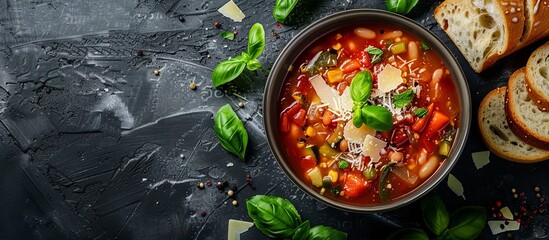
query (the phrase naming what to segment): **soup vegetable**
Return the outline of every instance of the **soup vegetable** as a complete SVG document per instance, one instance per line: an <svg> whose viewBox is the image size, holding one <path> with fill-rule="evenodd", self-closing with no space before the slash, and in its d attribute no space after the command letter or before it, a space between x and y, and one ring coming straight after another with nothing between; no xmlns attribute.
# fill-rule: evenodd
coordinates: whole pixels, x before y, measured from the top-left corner
<svg viewBox="0 0 549 240"><path fill-rule="evenodd" d="M345 28L326 35L307 48L290 69L281 94L280 105L280 139L285 148L289 164L302 180L318 190L323 196L356 205L372 205L390 201L406 194L428 179L448 156L459 122L459 104L456 90L449 71L434 51L420 39L402 30L392 27L372 24L350 28Z"/></svg>

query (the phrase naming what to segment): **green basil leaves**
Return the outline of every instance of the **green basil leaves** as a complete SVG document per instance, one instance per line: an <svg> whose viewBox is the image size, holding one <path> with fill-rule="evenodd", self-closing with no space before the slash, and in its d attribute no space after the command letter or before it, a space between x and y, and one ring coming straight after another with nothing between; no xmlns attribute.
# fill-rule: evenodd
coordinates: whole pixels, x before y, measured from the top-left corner
<svg viewBox="0 0 549 240"><path fill-rule="evenodd" d="M410 89L399 94L395 94L393 97L393 102L396 108L402 108L406 106L412 102L414 96L414 92Z"/></svg>
<svg viewBox="0 0 549 240"><path fill-rule="evenodd" d="M421 200L421 207L424 221L428 229L436 235L440 235L448 228L449 222L449 215L444 204L440 198L436 195L429 195Z"/></svg>
<svg viewBox="0 0 549 240"><path fill-rule="evenodd" d="M402 14L406 14L408 13L415 7L419 0L386 0L386 6L387 10L395 13Z"/></svg>
<svg viewBox="0 0 549 240"><path fill-rule="evenodd" d="M476 239L485 227L487 218L487 212L485 208L477 206L469 206L461 207L449 215L443 201L437 196L433 194L424 197L421 201L421 208L423 215L423 219L428 229L436 236L435 240L469 240ZM429 239L425 232L419 229L411 228L403 229L390 235L386 240L406 240L411 239L425 240Z"/></svg>
<svg viewBox="0 0 549 240"><path fill-rule="evenodd" d="M259 23L255 23L251 28L249 32L247 52L243 52L241 55L221 62L214 69L212 75L212 80L215 87L219 86L232 81L242 74L245 68L252 71L259 69L261 65L257 59L261 54L265 45L265 35L263 26ZM231 37L229 36L223 36L223 32L222 37Z"/></svg>
<svg viewBox="0 0 549 240"><path fill-rule="evenodd" d="M369 55L371 58L371 64L374 64L380 62L382 58L383 52L384 51L376 47L369 45L365 50Z"/></svg>
<svg viewBox="0 0 549 240"><path fill-rule="evenodd" d="M352 79L350 87L350 95L354 103L353 110L353 125L359 129L363 123L373 129L380 131L387 131L391 129L393 124L392 114L385 108L381 106L371 106L366 104L366 102L370 96L372 88L372 74L368 71L361 71Z"/></svg>
<svg viewBox="0 0 549 240"><path fill-rule="evenodd" d="M274 196L261 195L257 195L247 199L246 204L248 214L252 219L256 227L265 235L272 238L290 238L293 240L323 240L328 239L339 240L343 240L347 239L347 234L326 226L319 225L311 228L309 221L302 222L301 217L294 206L289 200Z"/></svg>
<svg viewBox="0 0 549 240"><path fill-rule="evenodd" d="M276 21L284 24L287 23L287 19L288 17L299 1L300 0L276 0L275 6L273 10L273 16Z"/></svg>
<svg viewBox="0 0 549 240"><path fill-rule="evenodd" d="M424 118L428 114L428 110L424 108L417 108L413 110L413 114L419 117L420 118Z"/></svg>
<svg viewBox="0 0 549 240"><path fill-rule="evenodd" d="M276 238L288 238L293 235L294 231L302 222L299 214L293 205L289 200L273 196L256 195L246 201L247 210L249 215L258 229L264 234L269 237Z"/></svg>
<svg viewBox="0 0 549 240"><path fill-rule="evenodd" d="M245 161L245 154L247 146L248 140L248 135L246 130L242 122L238 117L229 104L226 104L219 109L215 117L214 124L215 131L218 138L222 147L228 151L238 156L241 160Z"/></svg>
<svg viewBox="0 0 549 240"><path fill-rule="evenodd" d="M224 31L226 32L221 32L220 36L221 34L221 38L222 37L226 39L231 40L231 41L234 40L235 36L233 32Z"/></svg>

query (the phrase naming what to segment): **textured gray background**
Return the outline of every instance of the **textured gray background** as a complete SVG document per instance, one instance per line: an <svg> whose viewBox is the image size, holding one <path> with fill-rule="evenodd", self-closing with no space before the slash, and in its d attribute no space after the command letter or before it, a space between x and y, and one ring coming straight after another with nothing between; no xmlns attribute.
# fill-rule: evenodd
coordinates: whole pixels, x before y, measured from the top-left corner
<svg viewBox="0 0 549 240"><path fill-rule="evenodd" d="M271 15L275 1L236 1L247 16L242 23L235 23L215 11L226 1L156 0L73 0L0 0L0 150L0 239L226 239L228 218L248 220L244 203L248 196L268 193L291 199L304 219L310 219L313 225L324 224L348 232L350 239L381 239L402 226L422 226L418 203L388 213L374 214L348 213L325 206L305 194L290 182L277 165L267 145L262 123L261 104L266 76L263 72L247 75L249 79L239 94L246 98L245 108L237 110L250 135L248 158L244 164L220 147L213 131L213 113L224 103L236 104L243 99L212 88L210 71L217 63L244 50L248 28L255 22L263 23L266 31L266 50L259 60L269 69L287 42L309 23L335 12L357 8L384 8L383 0L335 0L311 1L302 8L298 25L278 27ZM549 169L548 162L528 165L510 163L492 156L489 166L476 170L471 159L471 152L487 150L482 143L475 123L465 150L452 173L464 183L467 201L457 197L442 183L437 189L450 210L469 203L490 207L496 199L512 205L509 189L513 187L526 192L529 203L536 203L531 190L536 185L549 192L549 184L545 175ZM494 67L479 75L474 73L448 38L435 23L431 12L440 1L421 1L409 16L430 29L446 43L461 62L470 84L475 112L482 97L491 89L505 84L509 75L525 63L528 56L538 43L497 63ZM208 180L225 180L238 187L239 207L233 207L227 197L213 186L199 191L194 184ZM547 214L535 218L535 224L515 235L523 239L548 239ZM238 31L235 41L224 40L218 35L223 30ZM261 239L266 238L253 227L242 239ZM256 189L246 186L246 173L252 175ZM481 239L495 239L486 229ZM187 86L194 81L199 88L192 92ZM213 21L221 22L221 29L213 28ZM160 76L153 75L153 69L160 69ZM199 211L207 211L207 217L200 216ZM145 56L137 56L138 50L142 50Z"/></svg>

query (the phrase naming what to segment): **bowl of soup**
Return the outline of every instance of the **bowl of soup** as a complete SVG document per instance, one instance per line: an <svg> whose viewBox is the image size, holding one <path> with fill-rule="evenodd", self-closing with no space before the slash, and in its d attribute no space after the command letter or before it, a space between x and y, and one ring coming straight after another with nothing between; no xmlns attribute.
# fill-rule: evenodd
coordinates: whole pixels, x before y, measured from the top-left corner
<svg viewBox="0 0 549 240"><path fill-rule="evenodd" d="M377 212L398 208L418 199L444 180L458 159L463 148L470 128L471 110L470 92L464 75L457 61L445 45L432 33L416 22L405 17L382 10L362 9L340 12L321 19L307 27L289 42L277 59L269 75L264 96L263 109L265 129L270 147L280 166L290 179L305 192L327 205L347 211L366 212Z"/></svg>

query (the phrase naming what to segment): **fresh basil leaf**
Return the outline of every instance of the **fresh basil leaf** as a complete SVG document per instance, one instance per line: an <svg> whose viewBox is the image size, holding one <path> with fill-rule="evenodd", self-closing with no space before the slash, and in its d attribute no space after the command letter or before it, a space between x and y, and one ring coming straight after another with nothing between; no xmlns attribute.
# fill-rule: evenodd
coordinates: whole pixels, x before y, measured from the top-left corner
<svg viewBox="0 0 549 240"><path fill-rule="evenodd" d="M275 6L273 10L273 16L276 21L284 24L285 23L287 18L295 7L299 1L300 0L276 0Z"/></svg>
<svg viewBox="0 0 549 240"><path fill-rule="evenodd" d="M256 59L252 59L246 63L248 64L246 65L248 70L253 71L258 69L261 68L261 63Z"/></svg>
<svg viewBox="0 0 549 240"><path fill-rule="evenodd" d="M361 108L356 108L353 112L353 124L356 128L360 128L361 127L363 123L361 115L362 113Z"/></svg>
<svg viewBox="0 0 549 240"><path fill-rule="evenodd" d="M243 53L242 51L241 56L244 62L245 61L247 63L252 59L250 55L248 53L244 52Z"/></svg>
<svg viewBox="0 0 549 240"><path fill-rule="evenodd" d="M252 218L255 225L262 233L269 237L276 238L289 238L293 235L294 231L302 222L299 214L292 203L288 200L275 196L257 195L247 199L246 204L248 215Z"/></svg>
<svg viewBox="0 0 549 240"><path fill-rule="evenodd" d="M221 146L230 152L238 156L241 160L245 161L245 155L247 147L248 139L248 135L246 130L242 122L228 103L220 108L217 112L214 122L214 126L216 134L220 142Z"/></svg>
<svg viewBox="0 0 549 240"><path fill-rule="evenodd" d="M393 95L393 102L396 108L402 108L406 106L412 102L414 95L414 93L411 89L398 94Z"/></svg>
<svg viewBox="0 0 549 240"><path fill-rule="evenodd" d="M347 233L339 231L330 227L321 225L319 225L310 229L308 235L307 240L346 240L347 238Z"/></svg>
<svg viewBox="0 0 549 240"><path fill-rule="evenodd" d="M354 102L361 103L365 102L370 97L372 86L372 76L370 72L368 71L362 71L355 75L355 76L352 80L350 86L351 98Z"/></svg>
<svg viewBox="0 0 549 240"><path fill-rule="evenodd" d="M449 214L442 200L436 195L432 194L425 197L421 200L421 207L424 221L428 229L436 235L440 235L448 228L449 222Z"/></svg>
<svg viewBox="0 0 549 240"><path fill-rule="evenodd" d="M212 80L215 87L217 87L221 85L229 82L237 78L244 70L246 66L246 62L245 58L241 56L239 56L223 61L216 66L213 71L212 76Z"/></svg>
<svg viewBox="0 0 549 240"><path fill-rule="evenodd" d="M363 122L369 127L378 131L387 131L391 129L393 125L393 117L391 113L385 108L381 106L370 106L366 105L361 108L362 112L361 114Z"/></svg>
<svg viewBox="0 0 549 240"><path fill-rule="evenodd" d="M419 118L423 118L427 116L428 112L428 110L424 108L417 108L413 110L414 115L418 116Z"/></svg>
<svg viewBox="0 0 549 240"><path fill-rule="evenodd" d="M383 50L380 49L376 47L369 45L365 50L370 56L371 60L371 64L374 64L380 62L383 54L384 53Z"/></svg>
<svg viewBox="0 0 549 240"><path fill-rule="evenodd" d="M308 236L310 228L310 224L308 219L307 221L304 222L295 229L293 235L291 239L294 240L306 240Z"/></svg>
<svg viewBox="0 0 549 240"><path fill-rule="evenodd" d="M395 164L395 162L390 162L382 167L380 171L381 171L381 175L380 175L378 191L379 191L380 201L385 202L389 200L389 196L390 192L391 189L387 188L388 182L388 174L391 170L392 168Z"/></svg>
<svg viewBox="0 0 549 240"><path fill-rule="evenodd" d="M407 0L407 6L406 10L404 14L408 14L417 4L419 0Z"/></svg>
<svg viewBox="0 0 549 240"><path fill-rule="evenodd" d="M480 234L486 225L487 217L487 212L484 207L476 206L465 206L453 212L450 216L450 221L448 230L444 234L439 237L440 239L459 240L465 240L476 239Z"/></svg>
<svg viewBox="0 0 549 240"><path fill-rule="evenodd" d="M426 43L422 42L421 41L421 46L425 51L430 50L430 48Z"/></svg>
<svg viewBox="0 0 549 240"><path fill-rule="evenodd" d="M221 37L222 37L226 39L233 41L235 36L233 32L223 31L225 32L222 32L220 33Z"/></svg>
<svg viewBox="0 0 549 240"><path fill-rule="evenodd" d="M427 235L423 230L415 228L405 228L391 234L386 240L429 240L428 236Z"/></svg>
<svg viewBox="0 0 549 240"><path fill-rule="evenodd" d="M395 13L404 14L407 9L407 1L409 0L386 0L386 6L387 10Z"/></svg>
<svg viewBox="0 0 549 240"><path fill-rule="evenodd" d="M247 53L249 54L252 59L256 59L260 56L263 51L265 44L265 34L263 26L259 23L255 23L251 28L249 32L248 41Z"/></svg>

